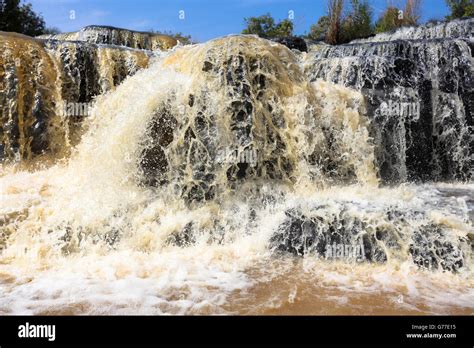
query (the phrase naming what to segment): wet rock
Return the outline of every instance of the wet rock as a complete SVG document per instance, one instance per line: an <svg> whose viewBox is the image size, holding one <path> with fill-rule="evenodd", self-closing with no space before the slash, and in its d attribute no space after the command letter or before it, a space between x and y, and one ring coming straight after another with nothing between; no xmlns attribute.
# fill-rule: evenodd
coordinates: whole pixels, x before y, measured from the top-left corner
<svg viewBox="0 0 474 348"><path fill-rule="evenodd" d="M443 228L435 224L424 225L416 231L411 228L417 219L426 218L414 212L406 212L401 214L394 210L388 217L391 224L382 224L373 230L364 220L350 214L343 209L337 214L320 207L304 213L298 209L291 209L286 212L286 219L281 224L270 240L270 248L277 253L289 253L300 256L311 255L317 255L325 259L335 259L350 262L355 260L381 263L385 262L390 258L400 260L406 259L423 268L456 272L466 265L466 259L470 256L471 242L468 237L461 237L455 232Z"/></svg>
<svg viewBox="0 0 474 348"><path fill-rule="evenodd" d="M463 247L469 248L470 244L467 238L454 237L438 226L434 225L428 225L421 228L413 234L411 243L409 249L411 255L414 263L423 268L432 269L439 269L456 272L466 263L463 251Z"/></svg>
<svg viewBox="0 0 474 348"><path fill-rule="evenodd" d="M376 159L381 178L388 183L395 183L405 181L452 180L469 180L472 176L473 159L472 154L473 144L472 102L474 95L473 65L469 40L445 38L447 39L407 40L353 43L339 46L319 45L312 45L304 64L306 73L311 80L322 79L362 91L366 99L367 114L372 122L371 135L374 139ZM472 26L473 20L460 22L464 26ZM470 32L469 28L459 32Z"/></svg>
<svg viewBox="0 0 474 348"><path fill-rule="evenodd" d="M277 180L291 180L295 166L294 160L286 150L288 141L288 126L282 102L284 94L276 75L293 83L300 83L291 79L302 76L284 68L278 63L282 59L297 62L292 53L278 45L274 45L266 40L243 36L224 39L194 48L202 51L197 56L200 60L184 64L186 68L191 68L190 75L197 74L194 85L186 92L186 98L177 102L171 93L168 103L172 107L168 111L177 122L172 127L174 141L164 146L148 146L142 154L141 168L146 178L145 182L154 186L159 186L173 181L179 193L187 202L198 202L210 200L218 196L222 190L235 189L244 181L260 178L269 178ZM162 136L158 131L151 132L148 137L154 145ZM173 154L174 161L165 158L167 153ZM146 128L151 129L156 126L149 124ZM155 177L164 178L160 180L150 179ZM260 155L266 156L260 161ZM157 125L157 130L164 125ZM174 62L172 55L169 59Z"/></svg>
<svg viewBox="0 0 474 348"><path fill-rule="evenodd" d="M300 37L285 37L281 38L275 38L271 40L274 41L286 46L290 49L294 49L298 50L302 52L307 52L308 48L306 43L304 39Z"/></svg>
<svg viewBox="0 0 474 348"><path fill-rule="evenodd" d="M171 234L168 239L167 244L175 245L176 246L181 247L185 247L193 245L196 241L193 229L193 223L191 222L186 224L184 228L180 231Z"/></svg>
<svg viewBox="0 0 474 348"><path fill-rule="evenodd" d="M148 128L146 139L147 145L144 147L140 156L140 168L142 172L142 176L141 177L144 185L156 187L165 184L168 180L166 175L169 168L168 160L166 156L166 150L173 140L173 132L176 125L176 121L169 111L163 106L156 111Z"/></svg>
<svg viewBox="0 0 474 348"><path fill-rule="evenodd" d="M146 32L141 32L108 26L99 26L93 25L91 26L86 26L77 32L65 33L50 35L43 35L38 38L51 40L72 41L82 41L97 44L104 44L129 47L132 48L144 50L164 50L172 48L177 44L177 40L167 35L162 35Z"/></svg>
<svg viewBox="0 0 474 348"><path fill-rule="evenodd" d="M326 213L321 215L312 213L309 217L295 209L285 212L287 217L284 222L280 225L270 241L271 249L278 252L286 252L301 256L312 254L318 255L323 258L330 259L341 259L347 261L358 261L385 262L387 257L383 249L374 235L367 232L363 221L342 211L337 215Z"/></svg>

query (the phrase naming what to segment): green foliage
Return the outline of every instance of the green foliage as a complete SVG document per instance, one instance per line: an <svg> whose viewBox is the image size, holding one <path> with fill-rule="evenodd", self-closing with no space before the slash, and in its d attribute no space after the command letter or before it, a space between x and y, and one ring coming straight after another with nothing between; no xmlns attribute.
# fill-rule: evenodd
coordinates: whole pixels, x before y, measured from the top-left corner
<svg viewBox="0 0 474 348"><path fill-rule="evenodd" d="M474 17L474 3L472 3L467 6L463 17Z"/></svg>
<svg viewBox="0 0 474 348"><path fill-rule="evenodd" d="M472 0L446 0L447 5L449 6L451 10L451 14L446 18L448 19L453 19L457 18L470 17L474 16L474 1Z"/></svg>
<svg viewBox="0 0 474 348"><path fill-rule="evenodd" d="M273 30L270 31L269 36L272 37L288 37L293 35L293 22L288 19L285 19L280 22L275 26Z"/></svg>
<svg viewBox="0 0 474 348"><path fill-rule="evenodd" d="M353 40L367 37L373 34L372 17L372 10L367 0L351 0L352 10L349 14L343 21L342 28L342 34L341 41L348 42Z"/></svg>
<svg viewBox="0 0 474 348"><path fill-rule="evenodd" d="M402 26L403 22L403 12L395 7L388 7L381 17L380 17L375 26L375 32L380 33L384 32L391 31Z"/></svg>
<svg viewBox="0 0 474 348"><path fill-rule="evenodd" d="M324 40L328 32L329 28L329 20L328 16L323 16L318 19L318 23L311 25L309 34L306 36L310 39L319 41Z"/></svg>
<svg viewBox="0 0 474 348"><path fill-rule="evenodd" d="M61 32L61 30L59 28L55 27L46 27L43 32L43 34L48 34L53 35L62 33Z"/></svg>
<svg viewBox="0 0 474 348"><path fill-rule="evenodd" d="M26 35L35 36L43 34L45 29L45 23L42 17L34 12L30 3L20 4L20 0L0 0L0 30L4 31L21 33Z"/></svg>
<svg viewBox="0 0 474 348"><path fill-rule="evenodd" d="M420 14L421 0L406 0L405 8L402 10L398 8L394 7L388 7L384 13L379 19L376 24L376 28L375 29L376 33L380 33L394 30L403 26L415 26L419 24Z"/></svg>
<svg viewBox="0 0 474 348"><path fill-rule="evenodd" d="M175 33L172 35L171 36L178 40L180 43L185 45L189 44L193 44L194 42L191 36L192 35L185 35L180 32L176 33Z"/></svg>
<svg viewBox="0 0 474 348"><path fill-rule="evenodd" d="M242 32L242 34L252 34L257 35L261 37L267 37L270 32L274 27L275 25L273 17L270 16L270 14L267 14L257 17L244 18L247 26Z"/></svg>
<svg viewBox="0 0 474 348"><path fill-rule="evenodd" d="M292 36L293 32L293 23L287 19L283 20L276 24L274 19L270 14L266 14L258 17L250 17L244 19L246 23L246 28L242 32L242 34L252 34L257 35L264 38L272 38L285 37Z"/></svg>

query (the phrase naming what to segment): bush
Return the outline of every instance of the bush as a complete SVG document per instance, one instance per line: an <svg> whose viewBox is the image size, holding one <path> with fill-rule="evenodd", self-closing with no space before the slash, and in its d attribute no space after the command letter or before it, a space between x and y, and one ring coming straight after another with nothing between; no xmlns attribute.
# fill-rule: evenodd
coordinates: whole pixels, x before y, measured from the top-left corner
<svg viewBox="0 0 474 348"><path fill-rule="evenodd" d="M381 33L393 30L402 26L403 12L397 8L393 7L388 7L376 23L375 30L376 33Z"/></svg>
<svg viewBox="0 0 474 348"><path fill-rule="evenodd" d="M34 12L32 9L32 5L28 3L24 4L20 4L20 0L0 0L0 31L15 32L31 36L35 36L43 34L45 29L45 23L42 17Z"/></svg>
<svg viewBox="0 0 474 348"><path fill-rule="evenodd" d="M376 33L380 33L394 30L403 26L414 26L419 24L420 14L421 0L407 0L404 10L399 9L395 7L388 7L387 9L378 21L377 21L375 29Z"/></svg>
<svg viewBox="0 0 474 348"><path fill-rule="evenodd" d="M274 19L270 14L266 14L258 17L250 17L244 19L246 23L246 28L242 32L242 34L252 34L257 35L264 38L276 38L292 36L293 34L293 23L287 19L283 20L276 24Z"/></svg>
<svg viewBox="0 0 474 348"><path fill-rule="evenodd" d="M61 30L59 28L55 27L47 27L43 32L43 34L48 34L53 35L62 33L61 32Z"/></svg>
<svg viewBox="0 0 474 348"><path fill-rule="evenodd" d="M321 17L320 17L317 23L312 25L311 24L309 35L308 33L307 38L320 41L325 39L329 29L329 20L328 16L323 16Z"/></svg>
<svg viewBox="0 0 474 348"><path fill-rule="evenodd" d="M466 17L470 17L474 16L474 2L471 0L446 0L447 5L449 6L451 10L451 14L446 18L448 19L453 19Z"/></svg>
<svg viewBox="0 0 474 348"><path fill-rule="evenodd" d="M341 42L348 42L357 39L369 37L373 34L372 17L372 11L370 6L367 0L352 0L351 3L352 7L352 11L344 20L342 26L342 33Z"/></svg>

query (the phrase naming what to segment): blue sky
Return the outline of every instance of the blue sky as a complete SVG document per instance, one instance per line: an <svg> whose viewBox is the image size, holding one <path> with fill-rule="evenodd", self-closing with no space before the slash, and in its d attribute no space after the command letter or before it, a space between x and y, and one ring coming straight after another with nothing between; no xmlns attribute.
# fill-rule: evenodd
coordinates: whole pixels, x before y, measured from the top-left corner
<svg viewBox="0 0 474 348"><path fill-rule="evenodd" d="M301 34L309 31L309 27L326 11L326 0L26 0L32 3L34 10L42 14L48 26L56 27L63 31L75 31L87 25L95 24L108 25L144 31L151 29L160 30L167 30L189 34L196 40L200 42L216 37L241 32L244 27L244 17L257 16L268 12L277 20L287 18L290 10L294 13L294 25L296 34ZM449 12L444 0L424 0L422 8L422 21L434 18L442 18ZM374 9L375 18L381 13L389 0L374 0L369 0ZM405 0L390 0L394 4L403 4ZM74 11L75 18L71 19L71 11Z"/></svg>

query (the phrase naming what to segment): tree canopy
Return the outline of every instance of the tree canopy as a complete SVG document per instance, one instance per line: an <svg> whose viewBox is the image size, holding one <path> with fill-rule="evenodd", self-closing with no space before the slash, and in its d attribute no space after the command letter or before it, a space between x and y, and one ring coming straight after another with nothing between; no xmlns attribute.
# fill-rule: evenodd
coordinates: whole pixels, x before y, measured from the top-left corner
<svg viewBox="0 0 474 348"><path fill-rule="evenodd" d="M341 40L344 42L348 42L356 39L363 38L367 37L373 34L372 15L372 10L367 0L351 0L351 11L344 19L342 25L342 35Z"/></svg>
<svg viewBox="0 0 474 348"><path fill-rule="evenodd" d="M309 35L308 33L308 38L314 40L324 40L326 37L327 33L329 29L329 17L327 16L323 16L318 19L318 23L311 25Z"/></svg>
<svg viewBox="0 0 474 348"><path fill-rule="evenodd" d="M450 19L453 19L466 17L470 17L474 16L474 1L472 0L446 0L447 5L449 6L451 10L451 14L446 18Z"/></svg>
<svg viewBox="0 0 474 348"><path fill-rule="evenodd" d="M403 26L414 26L418 25L421 17L420 14L421 0L406 0L405 9L400 9L396 7L388 7L376 23L375 32L380 33L394 30Z"/></svg>
<svg viewBox="0 0 474 348"><path fill-rule="evenodd" d="M291 20L285 19L275 24L275 20L273 18L270 14L266 14L258 17L250 17L244 19L246 23L246 28L242 32L242 34L252 34L257 35L264 38L275 38L293 36L293 24Z"/></svg>
<svg viewBox="0 0 474 348"><path fill-rule="evenodd" d="M30 3L20 3L20 0L0 0L0 30L5 31L21 33L26 35L35 36L43 34L45 30L45 23L42 17L34 12Z"/></svg>

